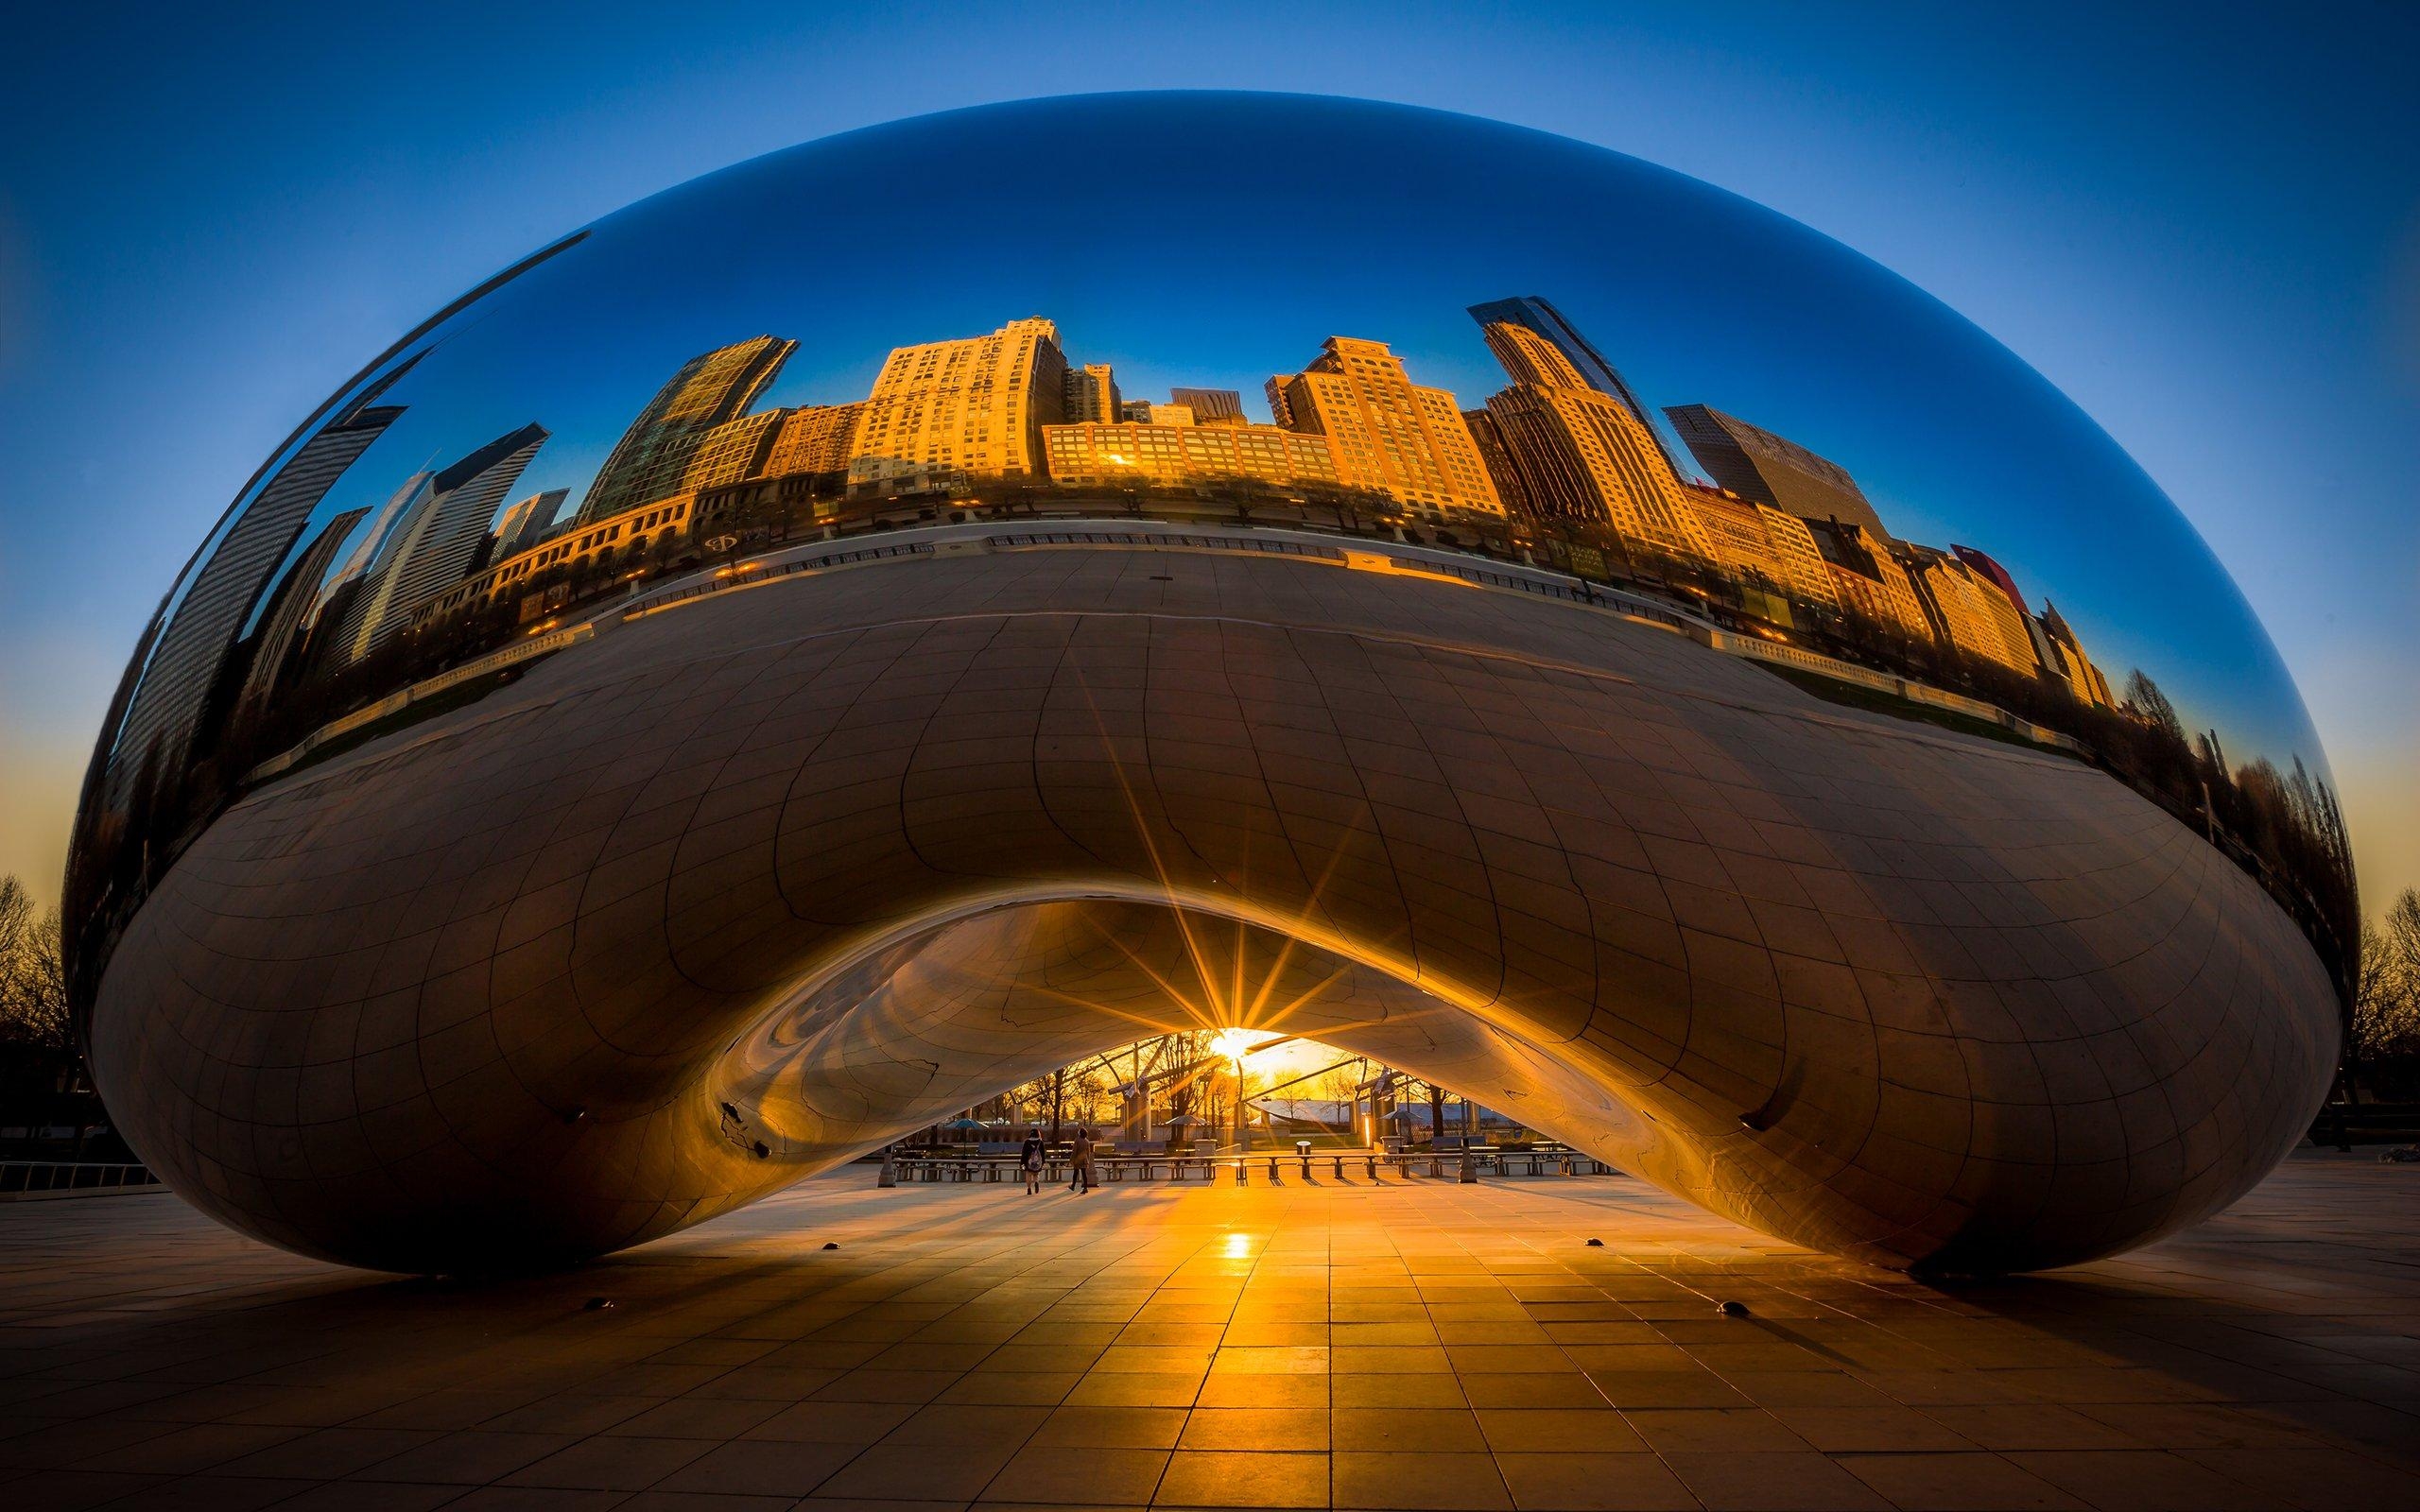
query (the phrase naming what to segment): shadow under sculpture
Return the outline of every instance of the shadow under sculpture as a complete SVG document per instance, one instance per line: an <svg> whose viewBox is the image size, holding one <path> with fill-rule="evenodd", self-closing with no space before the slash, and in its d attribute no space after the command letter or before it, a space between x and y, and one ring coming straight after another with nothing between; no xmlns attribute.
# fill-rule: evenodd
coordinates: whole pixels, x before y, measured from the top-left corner
<svg viewBox="0 0 2420 1512"><path fill-rule="evenodd" d="M1142 548L1005 549L996 542L724 593L619 626L470 706L248 793L191 843L129 924L92 1010L93 1063L131 1140L193 1202L244 1230L313 1255L397 1271L455 1271L568 1260L638 1243L731 1210L1054 1066L1196 1020L1184 1002L1363 1052L1498 1107L1672 1193L1771 1234L1882 1264L2000 1271L2060 1264L2135 1244L2215 1211L2258 1181L2308 1123L2334 1062L2334 992L2300 930L2241 868L2124 783L2068 757L1844 709L1661 628L1576 605L1324 562Z"/></svg>

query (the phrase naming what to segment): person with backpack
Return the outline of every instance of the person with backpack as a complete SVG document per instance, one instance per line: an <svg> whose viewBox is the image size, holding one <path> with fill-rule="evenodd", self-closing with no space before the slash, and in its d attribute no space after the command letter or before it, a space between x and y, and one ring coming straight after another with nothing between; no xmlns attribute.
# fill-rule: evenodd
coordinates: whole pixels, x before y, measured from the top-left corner
<svg viewBox="0 0 2420 1512"><path fill-rule="evenodd" d="M1031 1131L1024 1143L1020 1157L1020 1165L1024 1175L1027 1195L1038 1194L1046 1156L1046 1149L1041 1130L1037 1125Z"/></svg>

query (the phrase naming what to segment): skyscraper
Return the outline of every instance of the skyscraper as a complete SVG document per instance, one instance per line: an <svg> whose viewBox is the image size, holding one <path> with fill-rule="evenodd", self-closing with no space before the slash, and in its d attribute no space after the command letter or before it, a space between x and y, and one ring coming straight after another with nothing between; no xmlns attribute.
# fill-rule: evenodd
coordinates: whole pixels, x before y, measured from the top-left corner
<svg viewBox="0 0 2420 1512"><path fill-rule="evenodd" d="M243 680L234 701L234 717L238 723L249 723L267 712L301 633L308 624L329 567L353 528L368 514L367 508L354 508L337 515L304 546L266 604L256 631L242 644Z"/></svg>
<svg viewBox="0 0 2420 1512"><path fill-rule="evenodd" d="M2047 602L2040 621L2047 636L2059 654L2059 668L2078 700L2098 707L2115 707L2116 701L2104 675L2083 649L2079 637L2052 603Z"/></svg>
<svg viewBox="0 0 2420 1512"><path fill-rule="evenodd" d="M1576 375L1578 385L1618 399L1648 434L1668 470L1679 472L1655 431L1651 415L1618 370L1547 301L1542 297L1530 296L1492 301L1468 307L1468 312L1482 328L1498 324L1517 326L1535 334L1554 348Z"/></svg>
<svg viewBox="0 0 2420 1512"><path fill-rule="evenodd" d="M1536 517L1540 512L1525 483L1498 421L1484 408L1462 411L1462 416L1484 467L1498 492L1500 502L1509 514Z"/></svg>
<svg viewBox="0 0 2420 1512"><path fill-rule="evenodd" d="M1941 638L1963 653L2018 673L2033 674L2040 663L2025 625L2028 617L1991 576L1957 556L1922 545L1906 546L1909 577L1938 621Z"/></svg>
<svg viewBox="0 0 2420 1512"><path fill-rule="evenodd" d="M764 473L771 477L844 472L848 467L864 405L861 401L842 404L807 406L786 411L779 435L765 463Z"/></svg>
<svg viewBox="0 0 2420 1512"><path fill-rule="evenodd" d="M787 413L778 409L739 416L703 432L685 462L676 487L669 492L691 492L750 478L760 474L784 424ZM634 503L653 503L652 498Z"/></svg>
<svg viewBox="0 0 2420 1512"><path fill-rule="evenodd" d="M496 542L492 555L499 560L536 543L551 529L568 494L567 489L554 489L532 494L510 507L503 516L495 532Z"/></svg>
<svg viewBox="0 0 2420 1512"><path fill-rule="evenodd" d="M1053 321L1033 318L1015 320L986 335L893 349L887 358L859 422L848 480L853 492L906 491L941 487L959 478L1041 476L1045 470L1041 425L1061 422L1065 400L1065 365Z"/></svg>
<svg viewBox="0 0 2420 1512"><path fill-rule="evenodd" d="M1834 610L1839 606L1839 590L1806 523L1790 514L1715 489L1684 483L1681 495L1698 518L1716 560L1738 574L1755 573L1800 600Z"/></svg>
<svg viewBox="0 0 2420 1512"><path fill-rule="evenodd" d="M1170 403L1188 408L1200 424L1239 423L1244 421L1240 393L1236 390L1190 387L1171 387Z"/></svg>
<svg viewBox="0 0 2420 1512"><path fill-rule="evenodd" d="M1063 411L1065 423L1115 423L1118 420L1121 401L1111 364L1086 364L1068 368L1064 377L1064 400Z"/></svg>
<svg viewBox="0 0 2420 1512"><path fill-rule="evenodd" d="M657 392L624 433L591 485L576 520L582 524L679 492L689 456L708 431L745 413L798 347L796 341L762 335L694 356Z"/></svg>
<svg viewBox="0 0 2420 1512"><path fill-rule="evenodd" d="M410 622L410 609L423 597L451 586L468 571L499 502L550 434L533 422L492 441L419 483L389 526L340 630L340 654L348 661L360 661Z"/></svg>
<svg viewBox="0 0 2420 1512"><path fill-rule="evenodd" d="M1795 442L1703 404L1669 406L1665 411L1695 457L1719 485L1745 498L1781 509L1810 522L1836 519L1858 525L1886 544L1893 541L1873 506L1844 469Z"/></svg>
<svg viewBox="0 0 2420 1512"><path fill-rule="evenodd" d="M1883 542L1858 524L1845 520L1809 519L1805 522L1831 575L1841 608L1911 639L1936 639L1939 633L1927 612L1908 571Z"/></svg>
<svg viewBox="0 0 2420 1512"><path fill-rule="evenodd" d="M402 406L372 406L367 404L403 375L408 365L389 375L302 444L233 519L166 616L127 710L114 747L120 781L128 781L156 744L162 765L171 766L188 759L199 718L219 679L225 659L316 508L339 477L403 414Z"/></svg>
<svg viewBox="0 0 2420 1512"><path fill-rule="evenodd" d="M1273 422L1282 427L1292 429L1299 428L1295 424L1290 403L1288 397L1287 388L1293 375L1278 374L1270 377L1264 382L1264 393L1270 409Z"/></svg>
<svg viewBox="0 0 2420 1512"><path fill-rule="evenodd" d="M1484 327L1486 341L1514 382L1487 402L1487 409L1530 509L1540 516L1609 524L1624 539L1670 555L1713 559L1701 522L1681 495L1680 483L1652 437L1619 398L1585 385L1582 374L1556 344L1529 326L1495 321Z"/></svg>
<svg viewBox="0 0 2420 1512"><path fill-rule="evenodd" d="M1272 404L1287 428L1328 436L1342 485L1382 490L1405 505L1430 511L1454 508L1501 515L1504 507L1452 393L1412 384L1401 360L1382 342L1333 335L1324 342L1322 353L1301 373L1271 381Z"/></svg>

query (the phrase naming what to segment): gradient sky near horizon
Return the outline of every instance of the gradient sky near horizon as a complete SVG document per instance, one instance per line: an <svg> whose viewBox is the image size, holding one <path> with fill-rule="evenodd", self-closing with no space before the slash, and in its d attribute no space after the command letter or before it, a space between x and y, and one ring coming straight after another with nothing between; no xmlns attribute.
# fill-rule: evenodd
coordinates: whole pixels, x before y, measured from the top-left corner
<svg viewBox="0 0 2420 1512"><path fill-rule="evenodd" d="M2409 490L2420 446L2420 112L2406 95L2420 22L2396 8L2351 8L2287 33L2248 11L2044 11L1996 22L1910 9L1718 6L1616 16L1590 8L1305 8L1274 24L1281 49L1240 16L1118 14L1114 23L1038 22L1007 9L900 7L878 18L818 18L794 8L727 8L703 20L646 8L511 12L430 5L398 15L257 11L239 21L116 10L106 33L36 21L0 109L5 140L50 148L0 160L0 867L54 896L73 791L116 673L161 592L258 461L331 389L428 310L562 231L697 174L810 137L955 105L1098 89L1239 87L1351 94L1438 106L1560 132L1679 169L1791 215L1912 279L2030 360L2114 435L2182 507L2240 582L2300 681L2343 788L2370 904L2420 879L2420 812L2407 770L2419 727L2411 669L2420 541Z"/></svg>

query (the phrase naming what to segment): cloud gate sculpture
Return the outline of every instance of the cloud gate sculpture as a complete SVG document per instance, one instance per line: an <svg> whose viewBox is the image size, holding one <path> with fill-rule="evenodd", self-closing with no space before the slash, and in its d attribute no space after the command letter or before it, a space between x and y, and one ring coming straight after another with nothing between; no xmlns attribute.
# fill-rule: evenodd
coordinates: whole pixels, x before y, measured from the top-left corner
<svg viewBox="0 0 2420 1512"><path fill-rule="evenodd" d="M2257 1182L2309 1124L2333 1071L2357 914L2342 823L2299 696L2233 585L2166 499L2095 426L2008 352L1901 281L1790 221L1629 158L1496 124L1365 103L1209 94L1075 98L931 116L784 151L655 197L543 249L434 317L343 387L262 466L165 597L117 694L83 794L68 883L73 985L95 1077L130 1141L182 1194L223 1222L292 1249L369 1267L441 1272L564 1261L639 1243L737 1207L1056 1066L1165 1030L1229 1022L1306 1034L1431 1078L1764 1233L1891 1266L2022 1270L2122 1249L2212 1213Z"/></svg>

